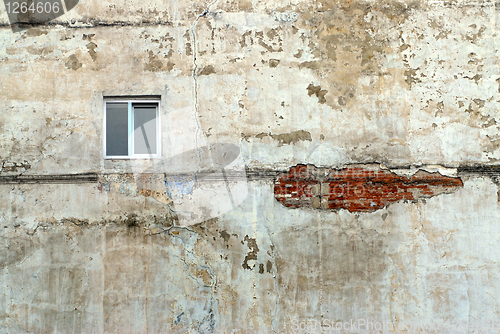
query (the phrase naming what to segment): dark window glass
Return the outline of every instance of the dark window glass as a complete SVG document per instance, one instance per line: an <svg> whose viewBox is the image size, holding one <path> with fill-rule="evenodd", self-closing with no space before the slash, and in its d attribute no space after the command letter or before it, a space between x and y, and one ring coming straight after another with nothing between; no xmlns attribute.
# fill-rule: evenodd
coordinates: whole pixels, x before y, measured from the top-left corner
<svg viewBox="0 0 500 334"><path fill-rule="evenodd" d="M128 103L106 103L106 156L128 156Z"/></svg>

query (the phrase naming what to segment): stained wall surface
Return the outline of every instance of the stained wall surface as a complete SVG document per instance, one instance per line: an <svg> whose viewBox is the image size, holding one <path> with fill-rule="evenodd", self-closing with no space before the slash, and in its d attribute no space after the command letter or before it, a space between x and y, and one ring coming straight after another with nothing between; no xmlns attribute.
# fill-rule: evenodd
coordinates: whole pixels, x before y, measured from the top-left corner
<svg viewBox="0 0 500 334"><path fill-rule="evenodd" d="M489 1L366 0L180 1L129 0L122 2L81 0L73 10L48 23L11 29L5 7L0 8L0 333L283 333L327 331L338 323L344 327L339 332L495 333L500 327L500 233L499 180L500 138L498 125L500 94L499 39L500 3ZM161 159L114 160L103 158L103 98L111 96L159 96L161 100ZM222 172L202 167L204 156L225 161ZM368 172L366 177L347 173L353 168ZM296 168L313 171L309 174L293 174ZM376 180L369 174L385 176Z"/></svg>

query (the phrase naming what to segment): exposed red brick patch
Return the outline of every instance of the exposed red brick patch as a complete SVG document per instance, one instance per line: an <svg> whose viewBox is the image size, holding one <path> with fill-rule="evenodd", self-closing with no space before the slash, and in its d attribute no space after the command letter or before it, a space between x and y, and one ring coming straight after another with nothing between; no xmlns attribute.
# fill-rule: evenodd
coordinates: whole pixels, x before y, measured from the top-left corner
<svg viewBox="0 0 500 334"><path fill-rule="evenodd" d="M452 191L459 187L464 187L461 179L441 175L440 173L431 173L420 171L410 177L401 176L386 170L358 167L349 167L339 170L321 169L311 165L298 165L291 168L289 172L279 175L275 183L275 198L284 205L288 207L310 207L326 209L346 209L352 212L358 212L375 211L384 207L393 202L402 201L411 201L424 197L431 197Z"/></svg>

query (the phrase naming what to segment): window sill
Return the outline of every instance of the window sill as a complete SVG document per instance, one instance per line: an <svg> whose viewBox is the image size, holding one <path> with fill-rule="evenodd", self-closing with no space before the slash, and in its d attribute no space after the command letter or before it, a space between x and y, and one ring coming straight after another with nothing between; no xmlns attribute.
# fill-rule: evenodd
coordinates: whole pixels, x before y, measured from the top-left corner
<svg viewBox="0 0 500 334"><path fill-rule="evenodd" d="M147 155L149 156L107 156L103 158L106 160L156 160L161 159L161 156L154 155L152 156Z"/></svg>

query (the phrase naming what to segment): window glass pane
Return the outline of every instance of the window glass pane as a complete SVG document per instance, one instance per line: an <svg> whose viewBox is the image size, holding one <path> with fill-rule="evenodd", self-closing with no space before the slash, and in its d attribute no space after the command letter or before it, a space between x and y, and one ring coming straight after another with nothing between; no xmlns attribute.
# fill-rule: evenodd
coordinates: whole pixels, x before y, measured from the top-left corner
<svg viewBox="0 0 500 334"><path fill-rule="evenodd" d="M156 117L157 109L157 105L147 104L134 104L134 132L133 136L134 140L134 154L157 154L157 128L156 124L157 122Z"/></svg>
<svg viewBox="0 0 500 334"><path fill-rule="evenodd" d="M106 103L106 156L128 156L128 103Z"/></svg>

